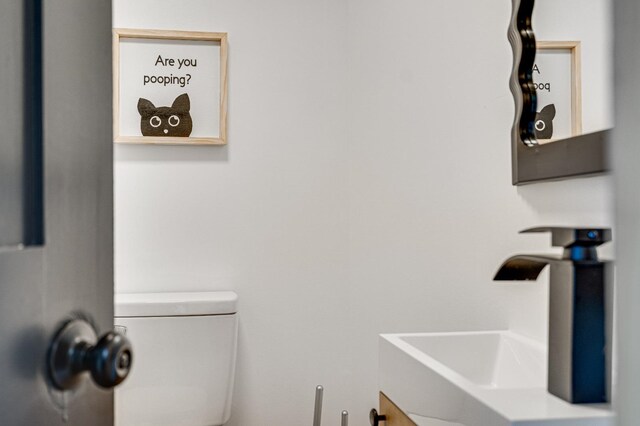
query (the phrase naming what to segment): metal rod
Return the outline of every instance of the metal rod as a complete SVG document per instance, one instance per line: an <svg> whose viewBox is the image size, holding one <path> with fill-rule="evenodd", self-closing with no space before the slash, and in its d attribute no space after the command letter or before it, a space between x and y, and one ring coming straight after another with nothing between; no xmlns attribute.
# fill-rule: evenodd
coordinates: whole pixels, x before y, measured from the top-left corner
<svg viewBox="0 0 640 426"><path fill-rule="evenodd" d="M348 413L345 409L343 412L342 410L341 422L341 426L348 426Z"/></svg>
<svg viewBox="0 0 640 426"><path fill-rule="evenodd" d="M321 426L322 403L323 397L323 386L319 385L316 387L315 402L314 411L313 426Z"/></svg>

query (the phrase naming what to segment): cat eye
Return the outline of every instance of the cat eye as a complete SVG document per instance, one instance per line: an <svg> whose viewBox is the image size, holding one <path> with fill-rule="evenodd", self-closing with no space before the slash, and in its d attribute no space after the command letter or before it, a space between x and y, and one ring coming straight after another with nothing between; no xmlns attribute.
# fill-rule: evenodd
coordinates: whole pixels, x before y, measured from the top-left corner
<svg viewBox="0 0 640 426"><path fill-rule="evenodd" d="M152 118L151 116L150 122L149 120L151 126L155 128L159 127L161 124L161 119L157 116L153 116Z"/></svg>
<svg viewBox="0 0 640 426"><path fill-rule="evenodd" d="M546 126L545 122L543 120L539 120L535 122L535 127L537 131L541 131L545 130Z"/></svg>
<svg viewBox="0 0 640 426"><path fill-rule="evenodd" d="M180 118L177 115L173 115L169 117L168 121L171 126L174 127L178 126L180 122Z"/></svg>

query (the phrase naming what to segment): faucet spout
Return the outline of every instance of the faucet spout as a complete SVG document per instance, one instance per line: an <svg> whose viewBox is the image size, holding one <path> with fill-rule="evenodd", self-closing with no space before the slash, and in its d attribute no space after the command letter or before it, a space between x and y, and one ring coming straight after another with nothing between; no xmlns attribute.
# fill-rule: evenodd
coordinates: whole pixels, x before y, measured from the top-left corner
<svg viewBox="0 0 640 426"><path fill-rule="evenodd" d="M611 240L611 230L604 228L570 228L547 227L527 229L523 232L552 232L552 245L564 247L562 256L521 254L510 257L502 264L494 277L495 281L513 281L536 280L543 269L550 265L549 287L548 356L548 391L570 403L594 403L605 402L610 399L611 346L612 276L613 267L610 262L598 260L596 247Z"/></svg>
<svg viewBox="0 0 640 426"><path fill-rule="evenodd" d="M561 258L549 255L515 255L506 260L501 266L494 277L494 281L513 281L536 280L543 269L549 264L563 261Z"/></svg>

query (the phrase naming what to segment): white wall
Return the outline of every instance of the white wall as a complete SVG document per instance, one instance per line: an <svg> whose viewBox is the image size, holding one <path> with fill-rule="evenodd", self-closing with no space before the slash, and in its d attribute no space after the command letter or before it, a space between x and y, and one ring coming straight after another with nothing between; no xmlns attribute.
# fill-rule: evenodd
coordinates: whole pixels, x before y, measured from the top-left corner
<svg viewBox="0 0 640 426"><path fill-rule="evenodd" d="M349 2L350 72L351 245L350 260L353 317L358 332L354 346L365 361L355 364L364 390L374 388L375 350L370 337L381 331L428 331L512 327L546 342L548 272L536 283L496 283L491 280L500 263L512 254L551 251L549 235L517 235L518 230L537 225L611 225L611 179L603 177L513 187L510 183L511 170L509 132L513 117L513 102L508 86L512 57L505 30L511 13L510 2L479 1L353 0ZM357 393L359 407L373 397L365 392Z"/></svg>
<svg viewBox="0 0 640 426"><path fill-rule="evenodd" d="M351 383L348 317L348 178L346 94L346 5L341 0L246 0L224 1L198 0L115 0L113 26L229 32L229 146L223 147L116 146L116 291L235 290L240 296L240 329L237 377L232 426L301 425L311 421L314 388L319 382L327 386L326 409L339 414Z"/></svg>
<svg viewBox="0 0 640 426"><path fill-rule="evenodd" d="M508 85L512 59L505 32L510 13L508 2L451 0L267 0L189 0L114 0L114 25L121 27L228 31L230 39L229 145L223 148L128 146L116 147L116 289L124 292L211 289L234 289L241 295L241 319L238 375L231 426L310 425L315 384L325 384L325 425L338 424L340 410L349 409L353 425L369 424L365 417L377 399L377 334L383 332L479 329L513 327L544 341L546 330L546 278L527 284L496 284L490 280L503 259L516 252L549 251L549 236L519 236L516 231L534 225L611 225L610 178L600 177L512 188L509 137L514 107Z"/></svg>

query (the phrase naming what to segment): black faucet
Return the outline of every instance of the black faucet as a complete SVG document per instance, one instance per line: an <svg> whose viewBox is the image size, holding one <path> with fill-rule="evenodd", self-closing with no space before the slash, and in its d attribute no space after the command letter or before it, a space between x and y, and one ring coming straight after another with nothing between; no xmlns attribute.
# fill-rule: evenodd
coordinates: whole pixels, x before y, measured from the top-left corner
<svg viewBox="0 0 640 426"><path fill-rule="evenodd" d="M610 393L612 286L613 268L611 262L598 260L596 247L611 240L611 230L604 228L581 228L541 227L524 230L520 233L552 232L552 246L564 247L563 256L541 255L516 255L505 261L496 274L494 280L502 281L523 280L535 280L546 265L550 265L548 371L548 391L553 394L571 403L593 403L608 402Z"/></svg>

